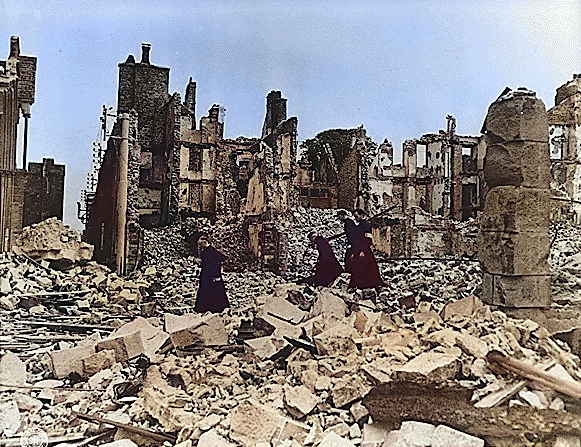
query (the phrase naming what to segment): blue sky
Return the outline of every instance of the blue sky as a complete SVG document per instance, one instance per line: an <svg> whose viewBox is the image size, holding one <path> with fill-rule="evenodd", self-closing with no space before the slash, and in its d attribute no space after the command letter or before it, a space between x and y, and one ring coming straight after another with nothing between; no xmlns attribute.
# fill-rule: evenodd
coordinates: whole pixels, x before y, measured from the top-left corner
<svg viewBox="0 0 581 447"><path fill-rule="evenodd" d="M548 108L552 107L556 88L581 72L581 0L448 1L444 0L372 1L278 1L76 0L0 0L0 60L8 56L10 35L19 35L22 54L38 56L36 100L29 126L29 162L51 157L67 166L64 222L75 228L82 228L76 217L76 205L91 167L92 143L97 137L102 104L116 107L118 64L133 53L139 61L142 41L152 44L151 63L170 68L170 92L183 93L190 75L197 83L197 117L203 116L214 102L226 106L225 137L259 137L265 112L265 97L271 89L281 90L288 101L288 115L299 117L299 142L329 128L365 126L369 136L379 143L387 137L399 152L403 140L445 128L446 114L456 116L458 134L478 135L488 107L505 87L525 86L537 92Z"/></svg>

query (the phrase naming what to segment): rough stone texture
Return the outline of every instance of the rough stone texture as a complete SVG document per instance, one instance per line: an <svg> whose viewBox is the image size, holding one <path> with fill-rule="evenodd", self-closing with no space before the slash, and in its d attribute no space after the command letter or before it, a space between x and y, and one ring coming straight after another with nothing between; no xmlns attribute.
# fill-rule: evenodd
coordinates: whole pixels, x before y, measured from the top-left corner
<svg viewBox="0 0 581 447"><path fill-rule="evenodd" d="M26 364L15 354L11 352L8 352L0 358L0 384L21 386L25 385L27 381Z"/></svg>
<svg viewBox="0 0 581 447"><path fill-rule="evenodd" d="M136 357L145 353L145 349L143 343L140 331L132 331L134 332L124 333L119 335L111 336L99 341L97 344L97 350L114 350L116 361L123 362Z"/></svg>
<svg viewBox="0 0 581 447"><path fill-rule="evenodd" d="M482 299L485 303L508 307L549 307L551 302L550 272L548 262L550 250L549 217L551 211L549 186L551 177L548 141L548 123L544 105L533 92L523 89L509 91L497 99L489 108L485 123L487 152L484 164L484 177L490 189L487 195L478 236L478 255L484 275Z"/></svg>
<svg viewBox="0 0 581 447"><path fill-rule="evenodd" d="M89 261L93 254L93 246L87 243L81 242L81 237L79 233L66 227L59 221L55 218L50 218L42 222L25 228L16 239L12 250L17 254L23 254L35 260L48 260L56 268L66 268L79 261Z"/></svg>
<svg viewBox="0 0 581 447"><path fill-rule="evenodd" d="M333 387L331 392L334 406L340 408L364 397L368 393L371 388L360 377L348 375L339 380Z"/></svg>
<svg viewBox="0 0 581 447"><path fill-rule="evenodd" d="M485 230L508 232L548 232L550 225L550 217L548 213L531 213L531 210L544 210L550 208L550 201L551 193L548 189L526 188L511 186L498 186L487 192L484 208L484 212L480 220L481 230Z"/></svg>
<svg viewBox="0 0 581 447"><path fill-rule="evenodd" d="M322 290L315 301L312 308L311 307L310 318L318 315L322 315L326 317L334 317L340 319L344 318L347 313L347 306L344 300L330 292L325 290Z"/></svg>
<svg viewBox="0 0 581 447"><path fill-rule="evenodd" d="M284 390L284 400L288 410L293 416L299 419L310 413L315 407L319 401L316 395L313 394L305 385L296 387L286 386Z"/></svg>
<svg viewBox="0 0 581 447"><path fill-rule="evenodd" d="M543 276L513 276L493 275L488 273L484 273L483 278L483 299L487 298L489 304L500 306L507 308L546 308L550 307L552 300L550 292L551 282L551 276L547 275Z"/></svg>
<svg viewBox="0 0 581 447"><path fill-rule="evenodd" d="M355 444L349 440L342 437L338 435L333 432L328 432L325 436L320 443L318 447L355 447Z"/></svg>
<svg viewBox="0 0 581 447"><path fill-rule="evenodd" d="M253 447L262 442L270 443L273 440L295 439L300 442L304 440L309 431L309 427L305 425L288 419L278 414L271 409L253 400L249 400L237 406L231 418L230 437L245 447Z"/></svg>
<svg viewBox="0 0 581 447"><path fill-rule="evenodd" d="M171 341L175 347L184 347L193 345L202 346L207 346L224 345L228 343L228 336L225 329L224 322L220 316L215 314L207 314L203 315L195 314L188 314L180 316L165 314L165 329L170 335Z"/></svg>
<svg viewBox="0 0 581 447"><path fill-rule="evenodd" d="M96 351L96 343L91 343L84 346L79 346L68 349L49 352L52 362L53 376L58 379L67 377L70 373L75 372L79 374L83 374L83 359L92 356Z"/></svg>
<svg viewBox="0 0 581 447"><path fill-rule="evenodd" d="M480 250L479 257L482 267L487 273L499 275L516 275L520 276L533 275L546 275L550 273L548 262L549 252L548 248L550 241L548 231L507 232L501 231L480 231L478 238Z"/></svg>
<svg viewBox="0 0 581 447"><path fill-rule="evenodd" d="M414 421L403 421L399 431L407 445L415 447L427 447L432 445L432 439L436 428L434 425L426 423Z"/></svg>
<svg viewBox="0 0 581 447"><path fill-rule="evenodd" d="M154 365L148 369L141 393L143 400L143 407L148 413L160 422L164 429L171 432L176 431L186 426L193 426L196 420L195 414L180 407L176 402L181 399L185 402L188 398L186 393L180 389L170 386L163 378L158 366Z"/></svg>
<svg viewBox="0 0 581 447"><path fill-rule="evenodd" d="M218 434L215 430L209 430L201 435L197 443L197 447L233 447L233 444L229 442L224 438Z"/></svg>
<svg viewBox="0 0 581 447"><path fill-rule="evenodd" d="M83 373L83 377L89 377L104 369L111 368L116 361L115 352L114 350L103 350L82 359Z"/></svg>
<svg viewBox="0 0 581 447"><path fill-rule="evenodd" d="M433 433L432 447L484 447L485 443L484 440L459 431L444 425L438 425Z"/></svg>
<svg viewBox="0 0 581 447"><path fill-rule="evenodd" d="M433 382L438 382L453 378L458 370L458 359L455 355L445 354L432 351L425 352L414 358L404 365L394 368L398 377L403 380L416 380L420 381L426 379Z"/></svg>

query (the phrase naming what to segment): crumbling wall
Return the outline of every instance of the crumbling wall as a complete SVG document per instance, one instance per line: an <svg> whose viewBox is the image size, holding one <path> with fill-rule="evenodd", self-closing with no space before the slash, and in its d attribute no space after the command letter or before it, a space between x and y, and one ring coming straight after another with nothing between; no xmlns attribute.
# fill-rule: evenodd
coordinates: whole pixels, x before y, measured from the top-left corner
<svg viewBox="0 0 581 447"><path fill-rule="evenodd" d="M549 146L551 161L552 181L551 186L556 190L566 194L565 198L570 200L571 217L576 224L581 224L581 75L576 74L573 79L557 89L555 100L555 106L547 112L549 128Z"/></svg>

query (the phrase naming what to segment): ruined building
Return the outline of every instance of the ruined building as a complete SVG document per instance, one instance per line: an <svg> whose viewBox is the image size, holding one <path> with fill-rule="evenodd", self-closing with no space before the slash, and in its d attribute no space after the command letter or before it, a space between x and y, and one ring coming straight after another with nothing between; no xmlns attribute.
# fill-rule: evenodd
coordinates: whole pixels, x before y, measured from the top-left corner
<svg viewBox="0 0 581 447"><path fill-rule="evenodd" d="M0 251L5 252L10 250L16 236L24 227L51 217L63 218L64 178L65 169L63 165L55 165L53 159L44 159L42 163L30 163L26 171L27 162L28 120L31 116L30 109L35 99L36 57L20 55L19 37L13 36L10 42L10 51L8 59L0 62L0 235ZM21 113L25 121L24 125L23 169L17 169L16 155L17 151L17 131Z"/></svg>
<svg viewBox="0 0 581 447"><path fill-rule="evenodd" d="M581 74L575 74L573 79L557 89L554 107L548 110L549 134L549 145L553 180L552 185L553 189L563 194L563 201L567 203L571 212L571 217L575 224L581 224Z"/></svg>
<svg viewBox="0 0 581 447"><path fill-rule="evenodd" d="M455 118L448 116L448 129L435 134L427 134L417 139L406 140L403 144L401 165L394 164L393 147L386 139L379 147L368 139L363 128L353 129L350 149L339 158L329 145L323 144L320 160L315 163L304 160L301 164L297 181L300 191L300 201L302 205L324 208L364 208L372 215L395 205L402 214L409 213L416 206L431 214L462 221L475 216L482 205L481 199L484 188L482 177L482 165L486 147L481 137L460 136L455 133Z"/></svg>
<svg viewBox="0 0 581 447"><path fill-rule="evenodd" d="M186 87L184 102L178 93L168 94L169 68L150 64L150 46L143 43L141 61L137 63L132 55L119 65L119 79L117 111L120 118L113 129L99 173L95 195L87 206L85 239L95 245L95 259L110 264L120 256L127 259L126 269L132 269L139 260L142 243L142 228L169 225L191 216L215 217L241 214L247 217L247 227L251 246L258 257L273 263L279 235L267 225L274 215L287 210L296 199L292 187L295 171L297 119L286 119L286 101L278 91L268 94L266 117L260 138L223 139L225 108L214 104L198 124L196 118L196 83L190 79ZM127 167L119 170L124 142L127 143ZM128 177L126 191L120 193L118 186L124 175ZM120 217L121 202L126 202L125 217ZM122 122L127 124L126 136L122 131Z"/></svg>

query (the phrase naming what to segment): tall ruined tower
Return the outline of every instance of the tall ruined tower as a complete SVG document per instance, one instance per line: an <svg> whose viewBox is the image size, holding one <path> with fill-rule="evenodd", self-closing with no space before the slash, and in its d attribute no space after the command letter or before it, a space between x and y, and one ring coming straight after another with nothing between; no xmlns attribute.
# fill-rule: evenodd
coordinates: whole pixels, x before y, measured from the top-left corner
<svg viewBox="0 0 581 447"><path fill-rule="evenodd" d="M145 43L142 46L142 55L140 63L136 63L133 55L129 55L125 62L119 64L119 79L117 113L127 113L134 109L138 115L139 142L143 150L147 151L150 147L161 144L158 136L160 132L155 127L156 116L169 99L169 68L156 66L150 63L150 45Z"/></svg>
<svg viewBox="0 0 581 447"><path fill-rule="evenodd" d="M262 130L262 138L264 138L273 132L279 124L287 119L287 99L282 97L281 91L276 91L272 90L267 96L266 101L266 114L264 124Z"/></svg>

